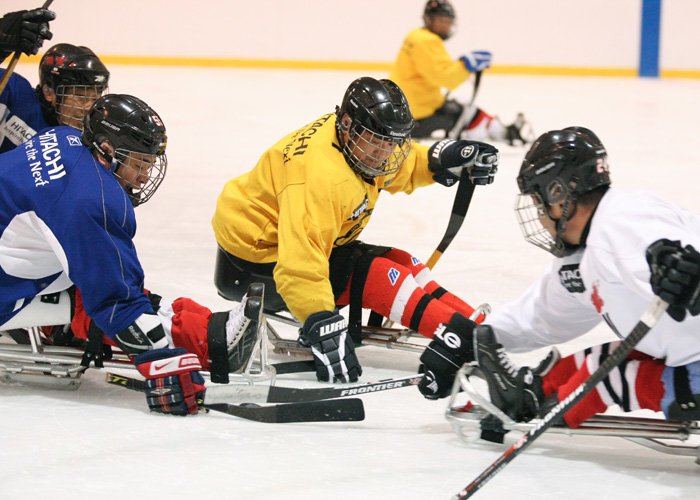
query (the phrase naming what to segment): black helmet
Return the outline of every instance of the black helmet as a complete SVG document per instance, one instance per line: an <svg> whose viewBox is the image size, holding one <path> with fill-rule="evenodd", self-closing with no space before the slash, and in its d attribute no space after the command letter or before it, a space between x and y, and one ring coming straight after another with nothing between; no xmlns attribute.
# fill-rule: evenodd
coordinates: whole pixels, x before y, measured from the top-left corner
<svg viewBox="0 0 700 500"><path fill-rule="evenodd" d="M106 87L108 85L110 73L93 51L86 47L63 43L52 46L42 57L39 66L40 85L48 84L53 90L62 85L85 85Z"/></svg>
<svg viewBox="0 0 700 500"><path fill-rule="evenodd" d="M540 136L533 144L523 160L517 180L521 195L516 211L526 240L559 256L569 253L573 248L566 245L562 239L567 221L574 215L578 198L584 194L611 184L606 150L596 135L591 131L582 127L568 127L567 129L550 131ZM549 232L541 228L533 229L532 224L542 218L546 207L563 203L563 215L556 223L556 237L548 238ZM528 209L534 205L537 209L537 217L530 213Z"/></svg>
<svg viewBox="0 0 700 500"><path fill-rule="evenodd" d="M343 132L348 132L348 140L341 144L346 160L363 177L374 177L392 174L399 170L411 149L410 134L415 123L404 94L394 82L385 79L379 80L369 77L362 77L352 82L346 92L340 107L336 109L339 137ZM380 147L372 147L373 151L369 151L370 145L380 143Z"/></svg>
<svg viewBox="0 0 700 500"><path fill-rule="evenodd" d="M163 180L167 166L165 152L167 140L166 131L162 121L158 114L143 101L133 96L121 94L109 94L98 99L85 117L82 141L93 153L103 157L111 164L111 170L120 180L132 199L134 206L144 203L152 196ZM148 181L142 185L138 183L125 181L123 168L139 168L144 162L148 164ZM104 150L101 145L106 140L115 150L113 156Z"/></svg>
<svg viewBox="0 0 700 500"><path fill-rule="evenodd" d="M79 129L84 115L98 97L107 92L110 73L98 57L89 48L63 43L52 46L42 57L39 66L39 84L36 91L42 105L42 109L47 122L53 125L59 124L73 126ZM77 112L71 109L61 109L66 96L77 97L79 102L74 102L70 105L80 107ZM43 92L44 84L52 89L56 96L56 102L53 104L47 101Z"/></svg>
<svg viewBox="0 0 700 500"><path fill-rule="evenodd" d="M426 5L424 11L424 15L431 17L436 16L442 16L449 17L454 19L456 16L454 8L448 0L429 0Z"/></svg>

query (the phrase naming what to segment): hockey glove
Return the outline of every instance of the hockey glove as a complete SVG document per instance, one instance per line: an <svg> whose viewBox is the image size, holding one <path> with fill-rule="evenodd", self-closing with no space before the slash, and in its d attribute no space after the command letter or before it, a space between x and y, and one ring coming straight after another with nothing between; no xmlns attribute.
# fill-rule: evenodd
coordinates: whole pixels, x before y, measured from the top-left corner
<svg viewBox="0 0 700 500"><path fill-rule="evenodd" d="M45 40L50 40L53 36L49 29L48 22L55 19L55 13L45 9L35 9L30 11L24 10L5 14L0 20L0 50L6 58L9 52L19 51L27 55L37 54L39 49Z"/></svg>
<svg viewBox="0 0 700 500"><path fill-rule="evenodd" d="M189 353L183 348L162 348L145 352L135 357L134 362L138 370L146 379L146 398L150 409L155 412L179 415L197 414L199 410L199 404L203 402L206 389L204 380L199 371L202 367L197 357L193 354Z"/></svg>
<svg viewBox="0 0 700 500"><path fill-rule="evenodd" d="M668 313L674 320L681 321L685 318L686 310L693 316L700 314L700 254L690 245L682 247L680 241L671 241L667 239L660 239L649 246L646 252L646 258L651 270L651 285L654 293L669 304Z"/></svg>
<svg viewBox="0 0 700 500"><path fill-rule="evenodd" d="M470 73L482 71L491 67L492 54L488 51L474 51L459 58Z"/></svg>
<svg viewBox="0 0 700 500"><path fill-rule="evenodd" d="M363 372L356 355L353 342L348 332L348 322L343 316L327 311L322 311L313 314L307 318L302 328L302 332L298 341L301 346L311 347L316 369L317 379L324 382L356 382Z"/></svg>
<svg viewBox="0 0 700 500"><path fill-rule="evenodd" d="M488 143L464 140L455 141L450 139L446 139L432 145L428 151L429 165L429 170L434 173L433 180L448 187L454 184L460 179L462 168L468 168L470 179L475 185L486 185L492 183L497 172L499 160L499 151Z"/></svg>
<svg viewBox="0 0 700 500"><path fill-rule="evenodd" d="M473 352L471 334L474 324L470 322L471 328L468 335L458 333L453 327L443 324L436 330L434 338L426 348L419 359L423 364L424 376L417 387L426 399L434 400L449 396L456 372L464 363L473 361L474 357Z"/></svg>

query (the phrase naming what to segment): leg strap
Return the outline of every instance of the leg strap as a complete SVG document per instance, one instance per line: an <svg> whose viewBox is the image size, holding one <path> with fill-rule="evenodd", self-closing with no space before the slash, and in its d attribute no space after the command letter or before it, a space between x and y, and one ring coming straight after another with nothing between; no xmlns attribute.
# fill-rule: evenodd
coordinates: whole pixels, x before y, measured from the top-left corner
<svg viewBox="0 0 700 500"><path fill-rule="evenodd" d="M225 384L229 383L229 378L228 355L226 337L226 324L229 312L217 312L212 314L209 320L207 331L208 348L210 365L210 374L212 382Z"/></svg>

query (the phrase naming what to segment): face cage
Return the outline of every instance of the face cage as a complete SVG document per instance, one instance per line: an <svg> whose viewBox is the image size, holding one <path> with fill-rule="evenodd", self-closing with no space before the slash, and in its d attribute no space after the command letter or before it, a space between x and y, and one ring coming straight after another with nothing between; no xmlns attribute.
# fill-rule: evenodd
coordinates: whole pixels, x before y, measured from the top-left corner
<svg viewBox="0 0 700 500"><path fill-rule="evenodd" d="M89 85L60 85L55 89L56 101L56 113L59 124L83 130L83 119L98 98L107 94L109 90L107 86Z"/></svg>
<svg viewBox="0 0 700 500"><path fill-rule="evenodd" d="M564 245L560 235L563 233L565 224L560 221L555 221L550 218L547 211L546 206L538 194L520 194L516 196L516 201L514 209L524 238L528 242L551 253L558 257L564 256ZM557 239L555 239L543 224L542 220L549 220L556 228Z"/></svg>
<svg viewBox="0 0 700 500"><path fill-rule="evenodd" d="M120 182L128 194L134 207L145 203L152 197L163 181L167 170L167 158L165 154L159 155L154 155L132 151L125 149L117 149L114 159L119 166L113 170L114 175L123 182ZM148 179L142 184L138 180L142 176L141 172L147 172Z"/></svg>
<svg viewBox="0 0 700 500"><path fill-rule="evenodd" d="M373 132L361 126L355 126L350 132L349 140L343 147L343 151L354 169L363 176L370 178L389 175L397 172L401 167L410 153L412 147L410 137L401 140Z"/></svg>

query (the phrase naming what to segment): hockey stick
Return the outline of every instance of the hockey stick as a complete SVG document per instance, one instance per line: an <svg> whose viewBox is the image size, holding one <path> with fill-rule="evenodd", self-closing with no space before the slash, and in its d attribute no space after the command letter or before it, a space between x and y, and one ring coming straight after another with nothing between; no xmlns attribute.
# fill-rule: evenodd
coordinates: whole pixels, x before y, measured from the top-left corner
<svg viewBox="0 0 700 500"><path fill-rule="evenodd" d="M264 406L260 406L253 403L234 404L226 403L205 403L200 406L207 410L221 412L244 419L260 422L269 423L329 422L334 421L363 421L365 416L362 399L354 398L349 399L322 401L311 401ZM141 380L107 373L106 379L108 383L139 392L145 392L145 382Z"/></svg>
<svg viewBox="0 0 700 500"><path fill-rule="evenodd" d="M599 367L593 374L580 385L568 396L543 417L537 425L524 435L465 488L455 495L451 500L459 500L469 498L473 495L551 426L558 416L565 414L582 399L617 366L627 357L634 348L658 321L668 307L668 303L656 296L645 311L637 324L627 337Z"/></svg>
<svg viewBox="0 0 700 500"><path fill-rule="evenodd" d="M428 260L426 264L431 271L446 249L450 244L460 229L466 216L474 191L475 185L470 181L467 169L462 169L459 184L453 205L447 229L441 241ZM466 119L466 111L471 107L475 100L480 84L482 72L480 71L475 73L474 88L471 100L453 128L448 135L452 139L458 138L462 128L464 127ZM453 133L457 131L456 137Z"/></svg>
<svg viewBox="0 0 700 500"><path fill-rule="evenodd" d="M277 386L242 384L214 385L207 387L206 400L207 404L228 401L237 401L251 403L291 403L310 402L384 391L417 385L424 375L415 375L410 377L391 379L343 387L297 388ZM129 377L107 373L107 383L136 386L143 381Z"/></svg>
<svg viewBox="0 0 700 500"><path fill-rule="evenodd" d="M18 62L21 55L21 51L16 51L11 59L9 64L0 80L0 95L3 92ZM46 9L50 6L53 0L46 0L41 8Z"/></svg>
<svg viewBox="0 0 700 500"><path fill-rule="evenodd" d="M467 124L467 121L472 117L469 113L475 100L480 84L482 72L479 71L475 73L474 88L471 99L468 105L465 107L452 128L447 135L449 139L457 140L459 137L462 130Z"/></svg>

